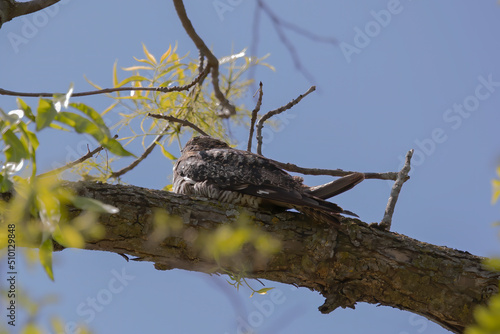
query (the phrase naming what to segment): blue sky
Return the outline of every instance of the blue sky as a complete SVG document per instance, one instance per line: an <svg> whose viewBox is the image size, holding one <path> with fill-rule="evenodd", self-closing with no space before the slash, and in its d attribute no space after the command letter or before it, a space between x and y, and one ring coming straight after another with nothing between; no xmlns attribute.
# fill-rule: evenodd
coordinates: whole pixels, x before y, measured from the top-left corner
<svg viewBox="0 0 500 334"><path fill-rule="evenodd" d="M491 224L500 217L498 206L491 206L491 181L500 162L499 127L500 88L499 5L493 1L475 2L463 1L314 1L268 1L270 7L284 19L323 36L334 37L338 45L319 43L293 33L288 34L304 66L314 79L311 83L298 71L267 17L261 17L258 57L269 53L268 62L276 67L276 72L260 67L254 76L264 84L263 111L271 110L288 102L315 84L318 90L288 112L282 127L271 133L263 149L265 155L277 160L310 167L382 172L399 170L402 158L410 148L416 149L411 178L404 186L395 212L392 230L422 241L467 251L480 256L500 255L498 232ZM427 333L447 333L444 329L415 315L386 307L358 304L355 310L338 310L329 315L321 315L317 309L325 300L316 293L271 282L265 284L276 287L274 295L249 298L249 290L236 291L220 277L178 270L156 271L150 263L128 263L115 254L77 250L67 250L55 255L55 283L49 280L39 266L21 271L20 284L33 296L56 293L61 300L40 315L39 321L46 324L51 314L59 314L71 328L71 322L84 322L96 333L128 333L164 331L168 333L235 333L248 327L259 333ZM159 55L177 41L180 54L187 52L196 57L196 50L183 31L170 1L73 1L65 1L46 12L13 20L0 29L0 88L27 92L64 91L74 81L76 91L91 90L83 75L105 87L111 86L113 62L123 67L133 65L133 56L141 57L143 42L153 54ZM186 5L188 14L197 30L218 58L243 49L251 44L254 1L191 1ZM380 221L391 187L386 181L368 180L334 200L342 206L357 213L366 222ZM167 184L172 165L158 151L144 164L127 175L125 182L145 187L160 188ZM40 166L48 170L54 162L65 163L69 156L82 149L82 138L69 138L64 141L50 133L41 133ZM102 111L111 102L103 97L79 99ZM16 108L15 97L0 96L0 107L7 111ZM329 181L329 177L306 177L306 184L317 184ZM228 5L226 12L218 12L214 6L221 3ZM247 134L237 131L235 137L244 142ZM254 105L250 92L244 103ZM25 99L34 106L36 99ZM94 297L98 307L90 306Z"/></svg>

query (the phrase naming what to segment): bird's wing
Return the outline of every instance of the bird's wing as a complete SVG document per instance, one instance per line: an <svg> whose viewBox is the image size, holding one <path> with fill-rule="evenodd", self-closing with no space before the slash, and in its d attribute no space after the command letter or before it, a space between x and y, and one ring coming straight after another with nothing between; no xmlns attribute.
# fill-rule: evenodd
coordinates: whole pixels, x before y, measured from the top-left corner
<svg viewBox="0 0 500 334"><path fill-rule="evenodd" d="M196 152L186 152L178 161L174 168L175 172L196 182L207 181L223 189L228 189L238 190L248 185L267 185L289 189L300 189L301 185L290 175L276 166L267 159L249 152L232 149L211 149L211 150Z"/></svg>

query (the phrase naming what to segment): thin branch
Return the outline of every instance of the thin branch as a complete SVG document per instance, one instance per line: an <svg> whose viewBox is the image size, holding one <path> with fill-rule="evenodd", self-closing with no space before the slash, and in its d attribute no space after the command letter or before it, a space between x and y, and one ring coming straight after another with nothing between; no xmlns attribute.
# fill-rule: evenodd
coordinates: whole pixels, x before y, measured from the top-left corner
<svg viewBox="0 0 500 334"><path fill-rule="evenodd" d="M36 177L40 178L54 175L58 174L79 164L83 162L92 157L99 152L105 148L102 146L98 147L92 151L88 150L88 153L84 155L78 159L63 166L50 171L45 173L40 174ZM115 139L119 137L116 134L113 138Z"/></svg>
<svg viewBox="0 0 500 334"><path fill-rule="evenodd" d="M19 2L12 0L0 0L0 28L2 24L11 20L16 17L33 13L39 11L56 3L61 0L34 0L27 2Z"/></svg>
<svg viewBox="0 0 500 334"><path fill-rule="evenodd" d="M300 173L306 175L327 175L331 176L340 177L346 176L358 172L350 171L345 171L341 169L333 169L335 170L328 169L312 168L308 168L300 167L294 164L288 163L284 163L274 160L267 158L272 162L281 168L288 171ZM373 179L392 180L396 180L398 176L398 172L392 172L380 173L372 172L362 173L365 175L365 179ZM405 181L410 177L408 177L403 181Z"/></svg>
<svg viewBox="0 0 500 334"><path fill-rule="evenodd" d="M197 126L189 121L166 115L161 115L148 113L147 117L148 116L154 118L160 119L164 119L172 122L176 122L186 126L190 127L204 136L209 136L209 135Z"/></svg>
<svg viewBox="0 0 500 334"><path fill-rule="evenodd" d="M199 72L197 77L190 83L182 86L164 87L129 87L107 88L99 90L83 92L75 93L72 94L72 97L77 97L95 95L115 92L122 91L155 91L165 93L177 91L183 91L188 90L199 82L202 78L208 74L208 69ZM31 93L19 92L11 91L0 88L0 95L18 96L27 97L51 97L58 93Z"/></svg>
<svg viewBox="0 0 500 334"><path fill-rule="evenodd" d="M172 0L178 16L186 32L200 52L206 57L208 62L207 67L211 69L212 83L215 95L222 107L221 117L227 118L236 113L236 109L226 98L220 89L219 84L219 61L206 45L199 35L196 32L189 18L188 17L182 0Z"/></svg>
<svg viewBox="0 0 500 334"><path fill-rule="evenodd" d="M306 70L302 63L295 47L291 41L288 38L283 30L283 27L287 28L305 36L313 40L317 41L326 42L327 38L316 35L301 28L293 24L286 22L281 19L261 0L257 0L257 6L268 15L279 38L282 43L288 51L293 61L295 67L311 84L315 81L314 77ZM332 41L328 39L328 43L332 43Z"/></svg>
<svg viewBox="0 0 500 334"><path fill-rule="evenodd" d="M256 127L257 129L257 153L262 155L261 149L262 145L262 134L261 134L264 122L271 117L291 108L297 104L306 96L315 90L316 88L315 86L311 86L308 91L301 95L284 106L268 112L262 117L259 120Z"/></svg>
<svg viewBox="0 0 500 334"><path fill-rule="evenodd" d="M252 25L252 39L250 45L250 49L253 58L253 56L257 57L258 53L259 39L259 33L260 15L261 11L259 6L256 4L254 12L253 20ZM249 69L249 77L252 81L252 87L255 80L254 81L255 76L255 73L256 67L252 65Z"/></svg>
<svg viewBox="0 0 500 334"><path fill-rule="evenodd" d="M247 151L251 153L251 148L254 131L255 124L257 117L257 115L260 110L262 102L263 92L263 86L262 82L260 82L258 91L259 95L256 105L252 112L251 122L250 126L248 142Z"/></svg>
<svg viewBox="0 0 500 334"><path fill-rule="evenodd" d="M331 37L326 37L316 34L304 29L299 26L292 23L284 20L279 17L261 0L258 0L258 5L271 19L271 20L284 27L313 41L329 44L335 45L338 43L336 39Z"/></svg>
<svg viewBox="0 0 500 334"><path fill-rule="evenodd" d="M399 194L404 183L408 178L409 173L411 168L411 159L414 151L415 150L411 149L406 156L405 164L398 174L395 182L391 190L391 192L383 218L379 226L387 230L390 230L392 218L397 200L398 200Z"/></svg>
<svg viewBox="0 0 500 334"><path fill-rule="evenodd" d="M164 135L170 125L167 125L164 130L160 133L146 149L142 155L129 165L116 172L111 173L111 177L117 178L128 172L134 168L148 156L153 150ZM160 115L148 113L147 116L158 119L164 119L172 122L176 122L190 127L205 136L209 136L205 132L198 127L192 123L186 120L179 119L175 117L166 115Z"/></svg>
<svg viewBox="0 0 500 334"><path fill-rule="evenodd" d="M164 130L160 133L146 149L141 156L134 161L129 165L116 172L112 172L111 176L116 178L121 176L128 172L134 168L148 156L153 150L162 138L170 125L167 125ZM190 126L194 128L199 132L205 135L207 134L193 124L185 120L181 120L171 116L166 116L153 114L149 113L148 116L155 118L164 119L177 122L186 125ZM204 56L200 52L200 58L199 73L196 79L190 84L190 88L196 83L204 80L209 71L208 67L204 69Z"/></svg>
<svg viewBox="0 0 500 334"><path fill-rule="evenodd" d="M134 168L148 156L153 150L162 138L170 125L167 125L161 132L146 149L140 157L135 160L129 165L116 172L111 173L111 177L117 178L128 172Z"/></svg>

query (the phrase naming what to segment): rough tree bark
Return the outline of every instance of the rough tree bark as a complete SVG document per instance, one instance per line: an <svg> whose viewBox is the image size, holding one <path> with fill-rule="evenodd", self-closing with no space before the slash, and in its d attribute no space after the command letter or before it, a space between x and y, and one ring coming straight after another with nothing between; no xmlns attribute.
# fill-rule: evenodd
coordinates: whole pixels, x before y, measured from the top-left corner
<svg viewBox="0 0 500 334"><path fill-rule="evenodd" d="M322 293L327 299L319 309L322 313L329 313L339 307L353 307L357 301L390 306L422 315L455 333L460 333L473 321L472 312L475 305L482 303L498 290L500 274L486 270L481 264L481 258L462 251L424 243L396 233L378 230L356 219L344 219L340 228L319 224L298 213L287 212L275 214L268 212L247 211L254 219L254 224L282 242L282 249L264 261L256 255L252 247L245 248L236 258L223 260L218 264L211 258L204 256L194 241L199 233L213 230L222 224L234 222L240 214L241 208L212 201L132 186L79 182L70 185L77 188L80 195L96 199L119 208L120 213L102 216L100 220L106 231L106 236L102 240L88 241L86 249L130 254L138 260L154 262L156 269L163 270L176 268L209 273L236 272L244 265L246 277L258 278L305 287ZM183 230L167 237L159 243L151 243L150 238L153 228L153 213L158 208L162 208L172 215L182 217ZM75 215L79 210L72 210Z"/></svg>

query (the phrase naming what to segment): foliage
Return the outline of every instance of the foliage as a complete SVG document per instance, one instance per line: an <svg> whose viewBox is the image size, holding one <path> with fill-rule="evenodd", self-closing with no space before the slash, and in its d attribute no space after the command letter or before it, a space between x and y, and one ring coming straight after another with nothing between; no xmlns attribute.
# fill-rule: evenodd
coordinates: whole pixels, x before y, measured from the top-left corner
<svg viewBox="0 0 500 334"><path fill-rule="evenodd" d="M114 100L112 104L102 112L101 116L116 119L111 127L119 136L125 147L132 146L136 148L139 141L144 151L154 140L166 158L175 161L177 157L166 149L173 141L177 141L180 148L180 139L183 133L193 131L177 124L148 117L148 114L165 114L194 123L211 136L228 140L228 124L219 115L219 103L213 92L211 80L203 80L189 90L165 92L157 91L133 91L127 96L120 92L106 95ZM120 88L130 83L133 87L156 88L170 88L188 85L199 76L199 61L177 53L177 46L171 47L157 59L143 44L144 59L133 58L138 62L135 66L121 68L128 76L120 81L116 62L112 70L113 88ZM236 103L246 94L252 81L242 77L251 66L262 65L273 68L261 59L245 57L243 52L223 58L219 61L225 70L220 72L220 86L225 95L231 102ZM109 170L103 170L102 166L115 162L118 157L96 157L76 166L76 171L81 175L92 174L93 178L104 181L110 178ZM237 107L237 114L231 118L231 124L242 124L250 112L242 104ZM96 89L103 89L98 85L89 81ZM160 139L156 138L160 134L164 136Z"/></svg>
<svg viewBox="0 0 500 334"><path fill-rule="evenodd" d="M78 161L71 168L72 172L82 177L108 181L112 176L112 170L121 158L134 157L148 146L148 137L159 146L164 156L174 162L177 158L166 149L175 140L180 141L180 136L192 130L183 128L178 124L150 118L148 114L165 114L189 121L197 125L210 135L227 139L227 124L218 114L218 101L215 97L210 82L203 77L190 89L166 92L137 90L128 95L118 92L106 95L114 100L108 108L100 112L81 102L71 103L73 88L72 84L66 94L56 94L51 98L39 98L37 107L33 109L23 99L17 98L18 109L7 112L0 109L0 145L1 149L0 165L0 249L6 249L10 225L15 235L17 245L38 248L38 259L50 279L54 279L52 264L53 240L65 247L83 248L85 240L103 237L103 229L97 223L100 214L115 213L117 209L98 201L78 196L59 179L60 170L39 174L37 168L37 151L41 144L39 133L45 131L62 131L85 135L94 139L107 153ZM188 85L199 76L198 61L177 54L177 46L171 47L158 59L143 46L144 59L136 59L137 65L121 69L129 76L119 81L116 62L113 68L113 88L129 86L136 87L159 88ZM221 59L220 86L227 98L236 104L246 93L252 81L243 78L243 74L252 66L260 64L270 67L259 59L246 58L243 52ZM216 245L232 245L233 250L247 242L255 243L259 249L270 252L272 244L261 236L240 227L237 231L216 231L213 237ZM39 308L44 302L32 302L27 298L20 306L29 312L29 320L22 328L21 333L41 333L34 321ZM168 216L169 226L163 225L160 213L155 222L156 236L164 236L177 231L182 224ZM243 105L239 105L235 116L231 118L232 124L241 124L249 113ZM63 322L55 317L51 323L55 333L61 332ZM68 211L69 207L80 209L80 214L76 216ZM224 236L231 238L237 235L242 238L227 241ZM219 246L212 251L221 253ZM94 87L101 89L97 84L91 83ZM264 293L267 288L255 292Z"/></svg>
<svg viewBox="0 0 500 334"><path fill-rule="evenodd" d="M495 334L500 333L500 285L499 287L499 292L491 297L486 306L480 305L474 310L474 316L476 324L467 328L465 332L467 334ZM493 189L492 202L493 204L497 202L500 195L500 180L494 179L492 182ZM500 258L494 258L485 260L485 264L490 270L499 271L500 273ZM497 173L500 178L500 167L497 167Z"/></svg>

